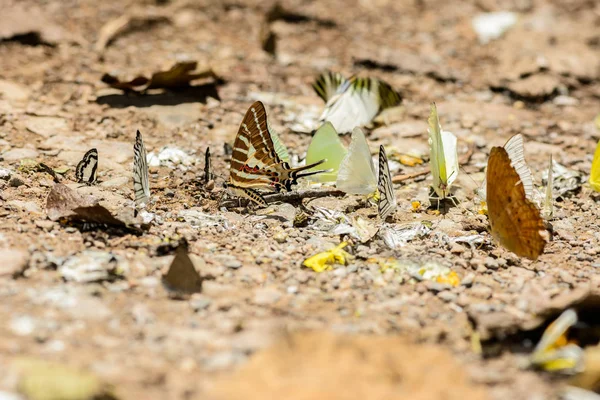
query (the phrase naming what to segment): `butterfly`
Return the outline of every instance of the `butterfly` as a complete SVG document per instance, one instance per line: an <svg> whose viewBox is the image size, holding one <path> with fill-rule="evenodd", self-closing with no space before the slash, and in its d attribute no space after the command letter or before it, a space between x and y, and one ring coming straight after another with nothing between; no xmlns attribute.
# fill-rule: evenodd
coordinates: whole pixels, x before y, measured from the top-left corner
<svg viewBox="0 0 600 400"><path fill-rule="evenodd" d="M314 176L314 180L321 182L335 182L337 177L341 161L344 158L348 151L342 143L336 130L330 122L325 122L316 132L313 137L307 150L306 163L309 164L325 158L327 159L320 168L332 170L329 172L325 172Z"/></svg>
<svg viewBox="0 0 600 400"><path fill-rule="evenodd" d="M326 103L325 108L319 120L322 122L329 121L339 133L346 133L357 127L361 127L370 123L380 110L394 106L401 102L401 96L387 83L375 78L365 78L353 77L346 79L339 73L328 72L320 76L313 85L314 90Z"/></svg>
<svg viewBox="0 0 600 400"><path fill-rule="evenodd" d="M244 117L240 126L234 143L230 166L230 175L226 186L235 194L248 199L259 205L266 206L266 202L261 194L255 189L269 189L278 192L282 190L291 191L291 186L297 184L297 179L325 172L325 170L307 171L314 167L324 163L324 159L317 162L296 168L291 168L289 164L289 155L285 147L274 130L269 127L265 108L262 102L258 101L251 105Z"/></svg>
<svg viewBox="0 0 600 400"><path fill-rule="evenodd" d="M592 164L590 174L589 182L593 190L600 193L600 140L596 147Z"/></svg>
<svg viewBox="0 0 600 400"><path fill-rule="evenodd" d="M382 144L379 151L379 172L378 185L379 197L378 210L382 221L386 220L388 216L392 214L396 208L396 200L387 158L384 147Z"/></svg>
<svg viewBox="0 0 600 400"><path fill-rule="evenodd" d="M76 171L76 178L78 183L82 183L88 185L93 185L96 181L97 177L96 175L98 163L98 152L96 148L93 148L87 151L81 161L77 164Z"/></svg>
<svg viewBox="0 0 600 400"><path fill-rule="evenodd" d="M554 321L547 327L538 343L529 358L531 365L544 370L548 371L565 373L570 375L582 371L584 367L584 359L585 353L583 349L574 343L570 343L568 337L569 329L576 325L578 321L577 313L572 309L567 309Z"/></svg>
<svg viewBox="0 0 600 400"><path fill-rule="evenodd" d="M139 129L136 134L136 138L134 146L134 161L133 168L134 186L135 202L136 206L142 208L149 203L150 199L149 181L146 151Z"/></svg>
<svg viewBox="0 0 600 400"><path fill-rule="evenodd" d="M430 152L431 171L433 178L433 183L432 187L439 200L449 197L449 191L450 187L458 175L457 137L450 132L442 130L439 120L436 105L432 102L430 110L430 115L428 121L429 128L428 128Z"/></svg>
<svg viewBox="0 0 600 400"><path fill-rule="evenodd" d="M178 297L200 292L202 288L202 278L197 271L191 258L188 253L188 244L184 239L178 246L175 253L175 257L172 262L167 273L162 278L162 282L166 289L173 295Z"/></svg>
<svg viewBox="0 0 600 400"><path fill-rule="evenodd" d="M523 136L520 133L513 136L505 143L504 148L506 151L513 166L518 174L524 189L526 198L533 201L534 193L534 183L531 171L525 161L524 154ZM487 184L487 178L484 178L482 185L482 190L480 191L480 195L484 201L487 196L486 192Z"/></svg>
<svg viewBox="0 0 600 400"><path fill-rule="evenodd" d="M346 193L368 195L374 193L377 188L377 177L368 144L364 134L361 128L357 127L352 132L351 141L348 152L342 161L340 165L336 183L336 187Z"/></svg>
<svg viewBox="0 0 600 400"><path fill-rule="evenodd" d="M543 252L546 242L547 233L539 210L533 202L527 198L525 184L519 174L519 165L512 162L505 147L493 147L489 156L486 175L487 186L486 191L488 214L492 236L503 246L519 256L535 260Z"/></svg>

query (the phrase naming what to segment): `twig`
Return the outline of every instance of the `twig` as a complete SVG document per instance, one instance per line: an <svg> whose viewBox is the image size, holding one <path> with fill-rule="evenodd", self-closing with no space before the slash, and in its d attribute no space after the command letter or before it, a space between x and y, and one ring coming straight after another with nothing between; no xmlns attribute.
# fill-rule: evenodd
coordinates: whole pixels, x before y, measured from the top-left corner
<svg viewBox="0 0 600 400"><path fill-rule="evenodd" d="M295 201L307 198L318 198L330 196L339 197L345 195L345 193L337 189L306 189L308 190L290 192L278 193L264 196L265 202L270 203L280 201ZM222 201L219 205L219 207L224 207L228 208L241 206L244 207L249 204L249 200L245 199L230 199Z"/></svg>
<svg viewBox="0 0 600 400"><path fill-rule="evenodd" d="M400 183L404 181L428 174L431 170L431 166L429 166L420 171L410 174L398 175L393 177L392 180L393 183ZM463 155L459 161L459 166L462 166L468 164L474 152L474 145L470 145L467 152Z"/></svg>

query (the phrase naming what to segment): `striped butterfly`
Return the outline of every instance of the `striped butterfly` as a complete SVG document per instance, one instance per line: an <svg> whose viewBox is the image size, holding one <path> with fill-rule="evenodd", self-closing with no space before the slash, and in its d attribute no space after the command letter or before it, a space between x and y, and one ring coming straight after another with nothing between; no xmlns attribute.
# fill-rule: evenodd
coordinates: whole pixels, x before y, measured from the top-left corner
<svg viewBox="0 0 600 400"><path fill-rule="evenodd" d="M248 199L262 206L266 206L266 201L256 189L267 189L278 192L282 190L291 191L291 186L297 184L297 179L320 173L326 170L321 170L302 172L310 169L327 161L321 160L311 164L296 168L291 168L289 164L289 156L287 150L276 133L268 124L266 111L262 102L258 101L250 106L243 119L238 131L233 147L230 168L230 174L227 186L235 195Z"/></svg>
<svg viewBox="0 0 600 400"><path fill-rule="evenodd" d="M379 170L378 185L379 197L378 210L382 221L384 221L393 213L396 208L396 200L387 158L384 147L382 144L379 151Z"/></svg>
<svg viewBox="0 0 600 400"><path fill-rule="evenodd" d="M370 123L380 110L394 106L400 103L402 97L385 82L372 77L366 78L353 77L346 79L339 73L328 72L320 76L313 85L314 91L326 102L325 109L320 118L320 122L330 121L339 133L351 132L356 127L361 127Z"/></svg>
<svg viewBox="0 0 600 400"><path fill-rule="evenodd" d="M134 146L134 161L133 168L134 186L135 202L136 206L142 208L149 203L150 199L149 181L146 151L139 129L136 134L136 138Z"/></svg>
<svg viewBox="0 0 600 400"><path fill-rule="evenodd" d="M93 148L87 151L81 161L77 164L76 171L76 178L78 183L82 183L88 185L92 185L96 183L97 175L96 175L98 163L98 153L96 148Z"/></svg>

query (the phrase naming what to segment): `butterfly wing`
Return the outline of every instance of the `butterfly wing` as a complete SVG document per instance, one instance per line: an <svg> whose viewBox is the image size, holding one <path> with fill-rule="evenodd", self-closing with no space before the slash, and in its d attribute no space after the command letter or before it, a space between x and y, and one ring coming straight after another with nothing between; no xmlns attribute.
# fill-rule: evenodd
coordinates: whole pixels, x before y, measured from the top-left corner
<svg viewBox="0 0 600 400"><path fill-rule="evenodd" d="M493 147L490 155L487 168L487 204L492 236L503 246L517 255L534 260L543 252L546 242L542 233L545 232L545 227L538 208L526 196L524 187L515 168L511 166L511 161L506 150L501 147Z"/></svg>
<svg viewBox="0 0 600 400"><path fill-rule="evenodd" d="M278 191L282 189L291 190L291 186L297 183L297 179L323 172L322 170L303 172L321 164L324 160L296 168L291 168L285 158L289 158L287 151L274 131L269 128L265 107L261 102L257 100L247 111L238 131L234 144L230 167L230 174L228 185L234 192L262 205L267 204L255 189L269 189Z"/></svg>
<svg viewBox="0 0 600 400"><path fill-rule="evenodd" d="M354 128L348 153L341 162L336 183L337 188L347 193L367 195L373 193L377 188L377 178L368 144L363 131L359 128Z"/></svg>
<svg viewBox="0 0 600 400"><path fill-rule="evenodd" d="M431 169L433 180L433 188L439 198L445 198L447 193L446 188L447 181L446 160L444 152L444 147L442 137L442 130L439 122L437 110L435 103L432 103L430 109L430 115L428 121L429 128L428 129L430 152L430 157Z"/></svg>
<svg viewBox="0 0 600 400"><path fill-rule="evenodd" d="M308 164L314 163L326 158L326 161L322 164L321 168L326 169L331 171L316 175L314 179L320 182L335 182L337 177L341 162L348 152L342 143L337 132L330 122L326 122L318 129L312 139L307 151L306 162Z"/></svg>
<svg viewBox="0 0 600 400"><path fill-rule="evenodd" d="M313 88L318 95L327 103L333 96L337 94L339 89L346 84L347 80L339 73L329 71L319 76L313 85Z"/></svg>
<svg viewBox="0 0 600 400"><path fill-rule="evenodd" d="M185 295L200 292L202 285L202 279L195 267L188 253L187 246L186 244L180 244L177 249L175 257L172 262L167 273L162 278L162 282L167 289L175 294L180 294Z"/></svg>
<svg viewBox="0 0 600 400"><path fill-rule="evenodd" d="M447 192L452 184L458 176L459 168L458 162L457 145L457 137L453 133L446 131L442 130L441 134L442 138L442 143L444 154L445 166L447 178L446 182L446 186Z"/></svg>
<svg viewBox="0 0 600 400"><path fill-rule="evenodd" d="M591 168L589 182L593 190L600 193L600 141L599 141L596 148Z"/></svg>
<svg viewBox="0 0 600 400"><path fill-rule="evenodd" d="M331 122L336 130L340 133L350 132L354 127L361 127L370 123L377 114L381 108L388 107L400 103L400 95L392 89L389 85L375 78L360 78L354 77L339 86L336 94L330 97L320 118L322 122L327 121Z"/></svg>
<svg viewBox="0 0 600 400"><path fill-rule="evenodd" d="M386 220L388 216L392 214L396 208L396 200L387 158L383 144L382 146L381 144L379 154L379 175L378 184L379 198L378 209L382 222Z"/></svg>
<svg viewBox="0 0 600 400"><path fill-rule="evenodd" d="M279 157L280 160L284 162L289 163L290 159L288 151L286 147L280 139L276 131L272 128L267 121L267 125L270 136L274 146L275 151Z"/></svg>
<svg viewBox="0 0 600 400"><path fill-rule="evenodd" d="M518 174L524 188L527 198L531 200L533 199L533 193L534 189L533 178L530 170L525 161L524 154L523 138L521 134L516 134L507 141L504 147L511 161L511 164Z"/></svg>
<svg viewBox="0 0 600 400"><path fill-rule="evenodd" d="M76 178L78 183L82 183L90 185L95 183L97 178L98 154L97 149L93 148L86 152L83 158L78 164L76 168Z"/></svg>
<svg viewBox="0 0 600 400"><path fill-rule="evenodd" d="M134 187L135 200L136 206L142 207L150 202L149 178L146 151L140 131L138 130L136 134L136 138L134 146L134 163L133 167Z"/></svg>

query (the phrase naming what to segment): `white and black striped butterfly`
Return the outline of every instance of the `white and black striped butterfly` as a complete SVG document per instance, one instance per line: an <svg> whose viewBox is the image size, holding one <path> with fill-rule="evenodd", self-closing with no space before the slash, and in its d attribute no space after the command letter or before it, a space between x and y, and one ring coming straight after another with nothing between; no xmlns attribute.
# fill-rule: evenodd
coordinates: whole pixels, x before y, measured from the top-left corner
<svg viewBox="0 0 600 400"><path fill-rule="evenodd" d="M87 151L82 159L78 164L76 168L76 178L78 183L82 183L88 185L93 185L96 181L97 177L98 155L97 148L93 148Z"/></svg>
<svg viewBox="0 0 600 400"><path fill-rule="evenodd" d="M381 145L379 152L379 172L378 183L379 199L378 208L379 214L382 220L383 221L395 211L396 207L396 200L387 158L383 145Z"/></svg>
<svg viewBox="0 0 600 400"><path fill-rule="evenodd" d="M350 132L356 127L361 127L369 124L379 111L386 108L395 106L401 102L401 95L384 81L372 77L362 78L354 76L348 79L337 73L329 72L320 76L313 85L314 90L326 103L325 108L320 118L320 122L330 121L339 134Z"/></svg>
<svg viewBox="0 0 600 400"><path fill-rule="evenodd" d="M136 134L136 138L134 146L134 158L133 171L134 185L135 203L137 207L142 208L149 203L150 199L149 181L146 151L139 129Z"/></svg>

